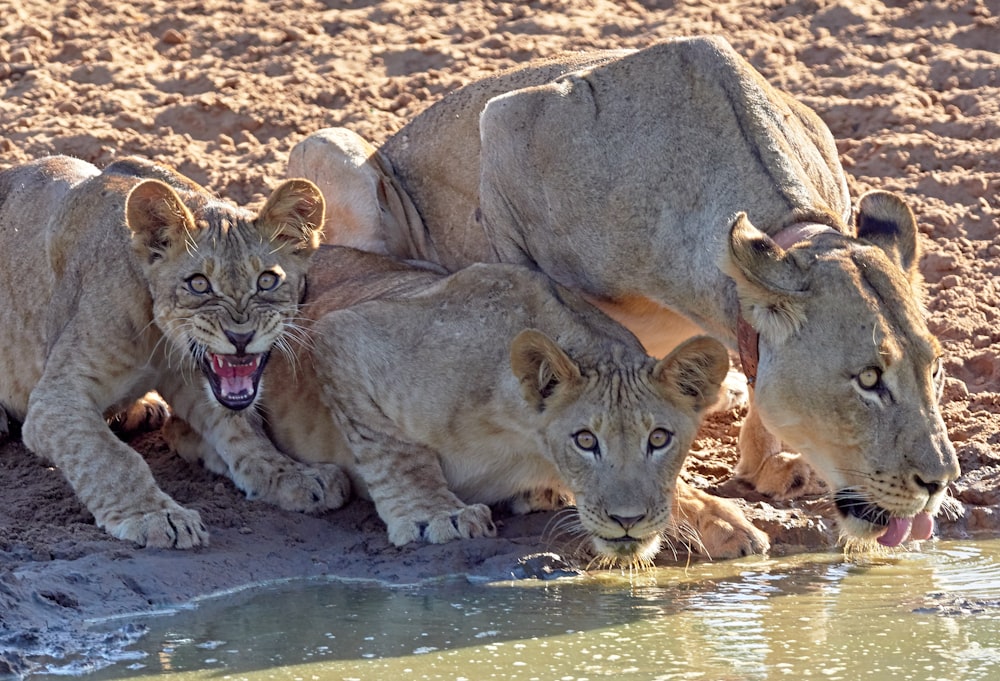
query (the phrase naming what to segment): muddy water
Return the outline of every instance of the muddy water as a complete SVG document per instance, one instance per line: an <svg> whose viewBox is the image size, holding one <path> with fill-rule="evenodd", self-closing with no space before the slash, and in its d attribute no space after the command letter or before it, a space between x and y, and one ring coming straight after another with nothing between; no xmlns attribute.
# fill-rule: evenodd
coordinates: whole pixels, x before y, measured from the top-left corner
<svg viewBox="0 0 1000 681"><path fill-rule="evenodd" d="M194 609L143 620L148 632L125 660L85 678L108 679L159 677L173 679L382 679L655 679L756 680L783 679L968 681L1000 679L1000 540L926 543L920 549L851 561L835 553L664 568L638 575L607 573L560 581L474 584L459 580L408 587L386 588L369 583L307 582L278 585L204 601Z"/></svg>

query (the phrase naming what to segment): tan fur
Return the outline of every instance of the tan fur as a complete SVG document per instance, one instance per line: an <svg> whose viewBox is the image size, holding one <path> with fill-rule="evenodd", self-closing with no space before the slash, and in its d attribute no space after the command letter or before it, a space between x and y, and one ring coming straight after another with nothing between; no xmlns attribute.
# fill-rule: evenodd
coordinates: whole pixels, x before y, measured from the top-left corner
<svg viewBox="0 0 1000 681"><path fill-rule="evenodd" d="M206 544L209 535L196 510L183 508L158 488L144 459L113 435L104 416L123 429L158 425L167 413L160 393L180 416L213 433L228 473L245 492L287 507L308 510L341 505L347 491L347 477L335 466L307 468L280 454L242 412L226 408L213 396L201 364L217 352L223 359L242 349L240 361L283 345L303 292L305 270L319 238L324 202L313 184L299 179L280 185L258 216L219 200L170 169L137 159L120 160L101 172L90 164L67 157L50 157L0 173L0 367L0 403L4 415L23 421L24 444L59 468L98 524L113 535L147 545L186 548ZM242 408L251 407L253 395L229 395L226 399ZM189 288L201 276L210 289L200 295Z"/></svg>
<svg viewBox="0 0 1000 681"><path fill-rule="evenodd" d="M720 37L672 39L635 52L587 55L521 67L458 90L416 117L372 155L371 170L384 175L382 185L408 194L423 220L369 220L367 240L396 255L434 260L453 270L475 262L527 263L582 294L634 331L648 350L661 354L674 343L671 315L680 315L735 349L737 320L741 312L760 333L760 366L749 414L741 434L739 476L780 499L809 490L812 473L799 455L784 451L783 442L806 458L836 495L850 494L897 517L935 511L959 468L936 402L940 348L927 330L919 303L916 229L910 211L898 196L878 191L860 198L853 222L846 182L831 134L814 112L772 87ZM304 142L290 172L307 177L344 154L327 130ZM796 223L829 226L833 232L786 250L769 238ZM856 376L870 366L884 373L884 394L860 390ZM845 530L854 535L875 536L883 527L845 514ZM387 205L372 193L362 200ZM401 243L419 244L419 248L396 250ZM323 193L335 196L338 187L326 185Z"/></svg>
<svg viewBox="0 0 1000 681"><path fill-rule="evenodd" d="M358 492L372 498L394 544L421 540L440 542L495 533L489 506L508 500L520 511L561 498L575 499L578 515L564 529L592 546L604 561L645 561L659 549L661 534L670 533L716 555L740 555L766 549L766 537L743 518L723 537L712 537L701 547L697 533L713 522L740 515L728 502L684 488L683 497L696 496L707 510L692 523L680 523L673 507L675 480L705 410L714 401L729 358L722 344L703 336L689 341L659 362L646 355L634 337L577 296L542 275L514 265L477 265L448 276L352 249L324 248L315 256L304 315L309 321L309 339L294 363L275 360L268 369L270 387L263 400L270 431L281 449L307 462L335 462L349 471ZM592 432L601 451L596 455L575 445L574 434ZM664 449L648 449L650 434L659 428L670 430L672 439Z"/></svg>

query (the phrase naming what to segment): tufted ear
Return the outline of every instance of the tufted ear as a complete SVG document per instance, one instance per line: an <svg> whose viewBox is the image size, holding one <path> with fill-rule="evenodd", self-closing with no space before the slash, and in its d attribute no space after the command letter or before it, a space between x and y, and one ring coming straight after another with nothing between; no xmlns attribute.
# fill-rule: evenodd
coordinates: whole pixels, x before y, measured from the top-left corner
<svg viewBox="0 0 1000 681"><path fill-rule="evenodd" d="M158 259L165 258L172 249L182 248L187 232L194 229L194 220L191 213L174 190L162 181L150 179L137 184L127 196L125 209L126 223L132 233L132 247L141 262L150 263Z"/></svg>
<svg viewBox="0 0 1000 681"><path fill-rule="evenodd" d="M740 212L730 228L728 247L724 253L721 269L735 281L742 312L751 325L759 332L780 341L798 330L804 321L803 297L807 284L806 274L797 260L791 257L767 235L752 225L745 214Z"/></svg>
<svg viewBox="0 0 1000 681"><path fill-rule="evenodd" d="M276 242L277 248L291 247L293 253L309 256L318 248L321 239L325 208L325 202L321 193L313 182L303 179L292 179L284 182L274 190L259 214L256 223L267 239Z"/></svg>
<svg viewBox="0 0 1000 681"><path fill-rule="evenodd" d="M581 373L579 367L555 342L542 332L534 329L526 329L518 334L512 341L510 349L511 369L520 382L524 399L539 411L544 410L544 402L553 395L567 387L575 386L581 382Z"/></svg>
<svg viewBox="0 0 1000 681"><path fill-rule="evenodd" d="M720 342L707 336L696 336L686 341L674 349L669 355L658 362L653 371L653 376L660 384L665 395L670 396L680 395L689 402L689 406L694 412L699 414L715 403L718 397L721 385L727 374L730 366L728 351Z"/></svg>
<svg viewBox="0 0 1000 681"><path fill-rule="evenodd" d="M863 195L859 200L855 220L857 236L882 248L888 255L912 280L916 272L916 265L919 259L916 220L911 210L898 195L885 191L872 191Z"/></svg>

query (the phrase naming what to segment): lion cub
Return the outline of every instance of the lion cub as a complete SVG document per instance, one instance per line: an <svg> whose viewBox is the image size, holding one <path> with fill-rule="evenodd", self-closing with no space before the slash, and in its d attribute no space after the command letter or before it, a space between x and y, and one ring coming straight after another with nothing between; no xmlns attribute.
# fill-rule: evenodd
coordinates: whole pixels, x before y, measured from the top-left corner
<svg viewBox="0 0 1000 681"><path fill-rule="evenodd" d="M767 539L725 502L683 485L676 494L677 477L705 410L714 403L729 364L724 346L706 337L694 338L660 361L648 357L632 334L544 275L519 266L480 264L447 276L370 253L339 247L321 247L313 262L303 314L309 341L292 364L279 357L268 369L269 388L262 400L270 432L281 450L306 462L335 462L347 470L358 492L372 499L394 545L422 540L435 543L496 533L488 505L512 499L522 512L554 490L576 501L579 534L589 537L597 554L611 562L646 562L655 555L665 534L698 533L712 555L738 555L751 545L759 552L767 547ZM726 538L713 529L722 518L729 529ZM689 513L691 502L704 511L696 517Z"/></svg>
<svg viewBox="0 0 1000 681"><path fill-rule="evenodd" d="M90 164L68 157L50 157L0 172L0 425L6 426L7 416L22 421L24 444L59 468L99 525L114 536L146 545L185 548L207 544L208 534L197 511L184 508L159 489L144 459L114 435L105 420L131 407L132 414L163 415L162 405L140 397L157 390L179 415L211 434L224 470L246 492L289 509L310 510L340 506L349 490L349 480L336 466L306 467L281 454L240 412L256 402L261 377L272 348L286 345L286 329L296 317L309 260L318 243L325 201L311 182L291 179L277 188L258 215L221 201L171 169L134 158L113 163L102 172Z"/></svg>

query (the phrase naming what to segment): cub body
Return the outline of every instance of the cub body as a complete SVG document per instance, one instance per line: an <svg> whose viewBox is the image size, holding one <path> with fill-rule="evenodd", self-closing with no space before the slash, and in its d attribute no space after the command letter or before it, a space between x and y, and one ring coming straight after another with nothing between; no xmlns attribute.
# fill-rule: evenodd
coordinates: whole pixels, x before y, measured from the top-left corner
<svg viewBox="0 0 1000 681"><path fill-rule="evenodd" d="M704 337L693 339L662 360L651 359L628 331L542 274L514 265L477 265L448 276L354 249L324 247L315 257L303 314L310 338L293 363L277 358L268 369L269 388L262 402L271 435L282 450L308 463L334 462L349 472L359 492L372 498L396 545L416 540L437 541L494 534L489 505L513 499L517 511L538 506L539 500L563 495L576 502L580 533L590 539L599 555L624 562L648 560L658 549L663 534L682 534L699 548L719 557L764 550L767 539L728 503L678 483L677 476L706 408L714 402L729 359L722 344ZM705 510L696 518L684 512L691 503Z"/></svg>
<svg viewBox="0 0 1000 681"><path fill-rule="evenodd" d="M304 290L304 274L319 237L324 200L309 181L288 181L276 190L258 216L219 200L173 170L134 158L113 163L102 172L86 162L66 157L50 157L0 172L0 414L22 422L24 444L60 469L98 524L116 537L148 545L186 548L205 544L209 536L196 510L183 508L158 488L144 459L112 433L106 419L124 412L164 418L162 402L146 394L157 390L178 414L214 433L228 473L246 492L292 508L312 509L341 504L347 481L337 468L309 469L282 456L240 412L256 400L260 377L272 347L281 346Z"/></svg>

